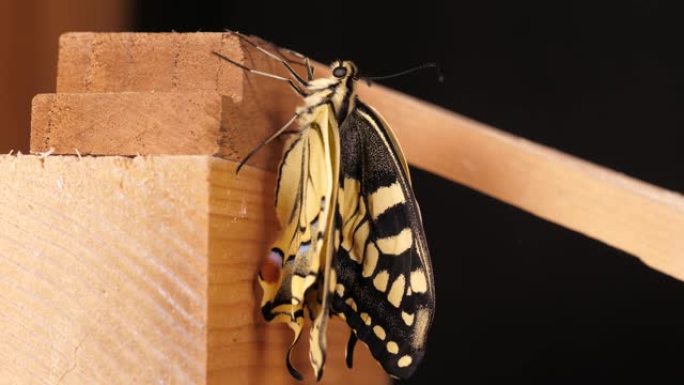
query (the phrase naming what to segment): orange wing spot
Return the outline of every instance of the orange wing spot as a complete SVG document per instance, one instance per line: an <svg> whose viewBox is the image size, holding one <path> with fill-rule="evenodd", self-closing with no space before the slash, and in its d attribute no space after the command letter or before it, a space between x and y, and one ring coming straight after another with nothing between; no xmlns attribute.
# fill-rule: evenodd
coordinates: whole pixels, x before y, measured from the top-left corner
<svg viewBox="0 0 684 385"><path fill-rule="evenodd" d="M269 254L267 258L262 262L260 269L260 275L261 279L269 283L276 283L280 277L281 268L282 264L282 255L276 250L272 250Z"/></svg>

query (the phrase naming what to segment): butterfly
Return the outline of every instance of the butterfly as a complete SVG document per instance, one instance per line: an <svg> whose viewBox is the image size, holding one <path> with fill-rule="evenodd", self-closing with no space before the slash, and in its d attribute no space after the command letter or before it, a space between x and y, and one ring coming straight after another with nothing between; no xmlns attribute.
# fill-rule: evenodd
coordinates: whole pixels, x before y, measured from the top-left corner
<svg viewBox="0 0 684 385"><path fill-rule="evenodd" d="M360 78L356 65L350 61L334 61L330 67L332 76L314 79L312 66L307 58L293 51L287 52L305 61L293 62L278 50L274 53L238 34L247 43L284 65L293 78L283 77L249 68L217 52L215 54L250 73L287 82L304 100L288 123L249 154L240 166L256 151L282 134L295 123L299 126L286 145L278 168L275 209L281 229L259 271L258 280L263 292L261 311L267 321L287 323L295 334L286 357L286 365L293 377L301 380L302 376L291 364L292 350L300 339L306 315L312 320L309 357L317 379L321 378L326 357L326 331L329 318L334 315L345 320L351 330L346 353L347 367L352 367L354 346L359 339L367 345L372 355L392 378L408 378L413 374L425 353L427 336L434 317L435 291L432 268L420 212L411 185L409 167L393 132L376 111L357 98L356 85ZM307 79L302 78L292 67L292 62L307 66Z"/></svg>

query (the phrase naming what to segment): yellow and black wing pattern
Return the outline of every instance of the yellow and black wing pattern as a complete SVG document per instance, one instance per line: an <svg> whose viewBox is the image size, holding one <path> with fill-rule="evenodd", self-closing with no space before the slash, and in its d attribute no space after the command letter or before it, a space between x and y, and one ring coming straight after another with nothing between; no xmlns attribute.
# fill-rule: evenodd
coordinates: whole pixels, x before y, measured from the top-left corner
<svg viewBox="0 0 684 385"><path fill-rule="evenodd" d="M411 185L408 168L396 140L386 124L373 109L357 101L356 107L340 126L341 158L336 227L336 254L332 264L336 282L331 302L331 311L344 318L352 330L347 352L347 363L351 368L354 345L357 338L366 343L374 357L390 375L399 378L407 378L411 376L424 355L427 336L433 317L435 301L432 268L419 210Z"/></svg>
<svg viewBox="0 0 684 385"><path fill-rule="evenodd" d="M320 310L330 308L327 304L326 291L320 289L330 277L329 273L333 250L332 237L334 222L334 204L336 197L336 181L338 177L339 142L337 125L328 105L323 105L311 110L310 120L286 148L279 169L276 196L276 213L282 228L260 270L259 282L264 292L261 305L262 314L267 321L286 322L294 332L294 338L287 355L287 367L295 378L303 378L291 365L291 353L301 334L306 311L316 324L312 330L311 359L315 370L319 375L325 359L325 329L329 312Z"/></svg>
<svg viewBox="0 0 684 385"><path fill-rule="evenodd" d="M331 65L332 77L302 81L304 90L290 83L304 98L304 104L295 114L300 129L286 149L279 168L276 197L276 209L281 230L260 270L259 281L264 293L260 308L266 320L286 323L294 330L294 338L286 357L287 367L295 378L303 378L290 362L292 350L300 337L306 314L312 321L309 355L316 378L321 379L326 355L326 329L329 316L336 315L346 320L352 330L347 349L347 365L351 368L355 343L359 339L367 344L373 356L392 377L409 378L424 356L427 335L433 319L435 298L432 269L420 213L411 185L408 166L391 130L375 111L358 100L354 86L358 78L356 66L350 61L336 61Z"/></svg>

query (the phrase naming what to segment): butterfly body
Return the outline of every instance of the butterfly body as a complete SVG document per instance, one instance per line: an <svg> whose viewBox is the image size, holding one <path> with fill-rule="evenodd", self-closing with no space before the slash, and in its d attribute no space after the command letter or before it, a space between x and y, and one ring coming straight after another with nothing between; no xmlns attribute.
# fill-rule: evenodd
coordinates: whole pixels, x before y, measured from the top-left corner
<svg viewBox="0 0 684 385"><path fill-rule="evenodd" d="M391 376L405 379L413 373L424 355L426 339L434 315L434 287L432 269L419 210L412 190L408 167L394 135L378 113L358 100L355 89L357 78L357 67L349 61L336 61L331 67L333 76L304 82L304 104L296 110L296 120L300 128L287 145L279 168L276 195L276 211L282 228L259 273L259 281L264 291L261 307L265 320L286 322L296 334L287 356L287 365L294 377L302 378L290 363L290 354L301 334L305 313L314 321L310 335L310 359L318 379L322 374L326 349L325 333L329 316L336 315L346 320L352 331L347 351L347 364L351 367L354 344L358 338L367 344L373 356Z"/></svg>

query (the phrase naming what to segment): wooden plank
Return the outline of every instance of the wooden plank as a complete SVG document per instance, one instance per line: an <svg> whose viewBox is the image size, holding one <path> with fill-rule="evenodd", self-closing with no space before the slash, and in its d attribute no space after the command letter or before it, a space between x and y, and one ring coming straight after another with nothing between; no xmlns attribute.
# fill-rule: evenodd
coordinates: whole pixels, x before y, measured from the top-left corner
<svg viewBox="0 0 684 385"><path fill-rule="evenodd" d="M221 60L210 53L214 50L219 51L241 62L245 61L245 52L237 37L224 33L106 33L72 32L61 35L59 43L57 93L154 91L167 92L198 91L216 91L240 101L244 96L244 78L242 70Z"/></svg>
<svg viewBox="0 0 684 385"><path fill-rule="evenodd" d="M271 79L247 77L243 71L213 55L211 50L217 50L240 61L284 75L283 67L242 46L236 37L223 33L156 34L136 33L68 33L61 36L56 96L39 95L34 101L32 120L31 153L40 153L52 150L57 154L75 154L77 150L82 153L107 155L190 154L212 154L233 160L241 159L276 127L290 119L299 100L292 91ZM281 142L276 141L269 151L259 152L251 164L273 171L280 157ZM220 108L216 108L216 103L207 100L209 93L222 95ZM195 111L204 106L208 109L199 113L205 120L193 121ZM217 138L215 122L218 118L220 131ZM162 137L168 129L169 137Z"/></svg>
<svg viewBox="0 0 684 385"><path fill-rule="evenodd" d="M265 325L259 313L254 272L274 231L272 174L249 167L235 177L235 163L207 156L159 156L144 157L4 156L0 156L0 210L0 329L0 382L11 384L264 384L295 384L284 366L284 355L292 333L283 325ZM345 325L333 321L329 359L323 384L349 383L372 384L387 382L386 376L364 348L359 349L354 371L344 368L343 357L347 334ZM313 383L304 342L295 361Z"/></svg>
<svg viewBox="0 0 684 385"><path fill-rule="evenodd" d="M188 92L178 93L126 92L122 93L81 93L39 94L33 100L31 146L37 153L52 149L54 154L73 154L76 146L81 154L112 155L130 155L155 153L170 154L219 154L221 144L229 145L221 136L223 97L215 92Z"/></svg>
<svg viewBox="0 0 684 385"><path fill-rule="evenodd" d="M221 95L214 91L195 92L128 92L39 94L33 99L32 118L31 147L34 153L50 152L57 154L127 155L129 156L157 154L215 155L232 160L241 160L259 139L268 135L269 124L256 124L252 130L244 130L247 119L243 116L246 112L243 103L235 103L231 97ZM280 142L275 144L274 151L259 152L252 164L272 171L280 158L278 151ZM256 121L266 118L261 115Z"/></svg>
<svg viewBox="0 0 684 385"><path fill-rule="evenodd" d="M251 149L271 131L283 124L291 117L301 100L288 86L276 80L255 76L249 76L242 70L212 54L212 51L218 51L246 65L284 76L288 75L283 66L240 42L236 37L227 33L103 33L75 32L61 35L58 64L57 93L153 92L215 92L231 98L234 108L227 108L223 124L232 124L235 131L242 131L242 138L251 139L246 145Z"/></svg>

